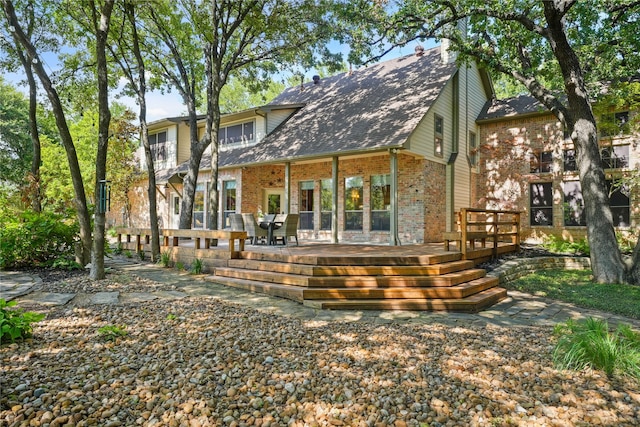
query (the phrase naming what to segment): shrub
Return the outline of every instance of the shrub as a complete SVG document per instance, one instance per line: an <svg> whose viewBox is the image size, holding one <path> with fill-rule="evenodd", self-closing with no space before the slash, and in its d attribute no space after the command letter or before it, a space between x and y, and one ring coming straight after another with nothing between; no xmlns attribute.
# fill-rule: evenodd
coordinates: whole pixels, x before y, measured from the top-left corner
<svg viewBox="0 0 640 427"><path fill-rule="evenodd" d="M76 221L69 217L49 212L38 213L31 211L26 211L16 216L3 216L0 220L0 268L18 267L36 264L50 265L55 260L60 258L67 259L74 259L76 242L79 242L79 228Z"/></svg>
<svg viewBox="0 0 640 427"><path fill-rule="evenodd" d="M561 253L565 253L582 254L586 256L590 255L590 248L587 239L583 238L573 241L564 240L561 236L549 235L545 239L542 245L544 248L552 252Z"/></svg>
<svg viewBox="0 0 640 427"><path fill-rule="evenodd" d="M43 320L46 315L33 312L27 312L21 309L10 309L16 305L16 301L12 301L8 302L0 298L0 343L13 342L17 339L24 339L32 336L32 323Z"/></svg>
<svg viewBox="0 0 640 427"><path fill-rule="evenodd" d="M160 255L159 263L164 267L170 267L171 265L171 251L167 250L164 250Z"/></svg>
<svg viewBox="0 0 640 427"><path fill-rule="evenodd" d="M193 262L190 270L192 274L201 274L203 270L203 262L200 258L195 258Z"/></svg>
<svg viewBox="0 0 640 427"><path fill-rule="evenodd" d="M617 374L627 375L640 379L640 335L632 331L628 325L620 324L614 332L610 332L607 321L589 318L582 322L575 322L570 320L563 324L556 325L555 333L560 336L553 353L554 364L561 369L568 369L581 370L587 368L603 370L609 378Z"/></svg>
<svg viewBox="0 0 640 427"><path fill-rule="evenodd" d="M179 261L178 260L175 264L175 268L180 271L181 271L185 269L185 266L183 262Z"/></svg>

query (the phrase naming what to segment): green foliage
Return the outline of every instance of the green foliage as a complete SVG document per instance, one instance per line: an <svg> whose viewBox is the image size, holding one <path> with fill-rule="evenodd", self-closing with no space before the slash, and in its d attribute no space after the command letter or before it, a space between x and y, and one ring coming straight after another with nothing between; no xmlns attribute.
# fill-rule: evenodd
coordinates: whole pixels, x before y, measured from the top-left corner
<svg viewBox="0 0 640 427"><path fill-rule="evenodd" d="M12 301L8 302L0 298L0 343L13 342L17 339L24 339L32 336L32 323L39 322L46 316L43 314L25 311L21 309L11 309L16 305L16 301Z"/></svg>
<svg viewBox="0 0 640 427"><path fill-rule="evenodd" d="M164 267L170 267L171 265L171 252L168 250L166 250L161 253L159 263Z"/></svg>
<svg viewBox="0 0 640 427"><path fill-rule="evenodd" d="M574 241L564 240L561 236L555 235L546 236L542 246L549 251L557 253L570 254L580 254L586 256L590 255L590 250L588 242L586 238L582 238Z"/></svg>
<svg viewBox="0 0 640 427"><path fill-rule="evenodd" d="M196 258L193 262L189 271L193 274L201 274L203 270L203 263L202 259Z"/></svg>
<svg viewBox="0 0 640 427"><path fill-rule="evenodd" d="M124 250L122 244L123 243L118 243L114 249L113 248L113 252L115 255L119 255L123 254Z"/></svg>
<svg viewBox="0 0 640 427"><path fill-rule="evenodd" d="M126 250L125 249L124 254L127 258L132 258L133 256L132 252L130 250Z"/></svg>
<svg viewBox="0 0 640 427"><path fill-rule="evenodd" d="M166 319L172 321L177 319L177 316L175 314L171 313L169 313L168 315L167 313Z"/></svg>
<svg viewBox="0 0 640 427"><path fill-rule="evenodd" d="M138 257L141 260L139 261L144 261L146 256L144 249L140 249L137 253Z"/></svg>
<svg viewBox="0 0 640 427"><path fill-rule="evenodd" d="M610 332L607 321L592 318L588 318L582 322L575 322L570 320L563 324L556 325L554 332L560 337L553 352L554 364L561 369L568 369L581 370L587 368L603 370L607 376L612 377L617 374L626 375L640 379L640 334L633 332L628 325L620 324L614 332Z"/></svg>
<svg viewBox="0 0 640 427"><path fill-rule="evenodd" d="M185 266L183 262L179 261L178 260L175 264L175 268L180 271L183 271L185 268Z"/></svg>
<svg viewBox="0 0 640 427"><path fill-rule="evenodd" d="M33 149L29 133L29 102L25 95L16 89L14 85L7 83L0 75L0 175L5 183L11 183L17 186L22 185L24 177L30 169L33 156Z"/></svg>
<svg viewBox="0 0 640 427"><path fill-rule="evenodd" d="M19 267L28 265L39 264L49 265L58 259L73 259L75 252L74 248L79 239L77 222L70 217L49 212L36 213L28 210L16 216L0 215L0 268Z"/></svg>
<svg viewBox="0 0 640 427"><path fill-rule="evenodd" d="M98 332L105 340L110 341L115 341L117 338L126 336L127 334L125 326L110 325L106 325L99 328Z"/></svg>
<svg viewBox="0 0 640 427"><path fill-rule="evenodd" d="M616 236L621 252L625 254L631 254L633 251L638 241L640 231L628 230L616 230Z"/></svg>
<svg viewBox="0 0 640 427"><path fill-rule="evenodd" d="M536 272L504 284L506 288L570 303L580 307L599 310L631 318L640 319L640 287L627 284L599 284L592 281L592 270L573 270L551 269Z"/></svg>
<svg viewBox="0 0 640 427"><path fill-rule="evenodd" d="M74 260L66 258L57 258L51 263L51 267L56 269L73 270L77 270L82 269L82 266L79 264Z"/></svg>

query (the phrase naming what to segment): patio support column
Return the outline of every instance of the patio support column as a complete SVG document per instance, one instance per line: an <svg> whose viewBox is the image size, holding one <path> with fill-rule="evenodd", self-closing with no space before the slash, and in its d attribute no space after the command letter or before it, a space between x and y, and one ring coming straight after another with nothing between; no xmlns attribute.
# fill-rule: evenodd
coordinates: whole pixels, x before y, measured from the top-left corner
<svg viewBox="0 0 640 427"><path fill-rule="evenodd" d="M284 192L284 213L289 215L290 211L291 187L290 183L291 179L291 166L290 162L285 162L285 168L284 175L285 173Z"/></svg>
<svg viewBox="0 0 640 427"><path fill-rule="evenodd" d="M389 244L392 246L397 246L401 244L398 237L398 172L397 149L394 148L390 150L390 239Z"/></svg>
<svg viewBox="0 0 640 427"><path fill-rule="evenodd" d="M334 156L332 159L332 205L331 230L331 238L333 244L338 243L338 187L339 189L338 180L338 157Z"/></svg>

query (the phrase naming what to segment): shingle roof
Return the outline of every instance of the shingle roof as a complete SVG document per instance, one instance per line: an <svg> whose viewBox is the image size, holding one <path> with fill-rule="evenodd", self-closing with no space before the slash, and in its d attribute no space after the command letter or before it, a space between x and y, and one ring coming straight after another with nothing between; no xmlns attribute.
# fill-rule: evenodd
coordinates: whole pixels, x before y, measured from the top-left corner
<svg viewBox="0 0 640 427"><path fill-rule="evenodd" d="M487 101L477 119L478 122L512 118L516 116L550 113L548 109L532 96L528 95L522 95L517 97L500 100L494 99Z"/></svg>
<svg viewBox="0 0 640 427"><path fill-rule="evenodd" d="M305 105L277 129L254 146L220 152L219 163L221 167L317 157L337 153L350 153L402 146L406 141L456 70L455 64L444 64L440 57L440 48L436 47L427 51L421 58L414 55L394 59L366 67L353 72L322 79L319 84L307 83L301 91L299 86L287 89L272 101L273 105L303 104ZM201 168L207 168L204 161Z"/></svg>

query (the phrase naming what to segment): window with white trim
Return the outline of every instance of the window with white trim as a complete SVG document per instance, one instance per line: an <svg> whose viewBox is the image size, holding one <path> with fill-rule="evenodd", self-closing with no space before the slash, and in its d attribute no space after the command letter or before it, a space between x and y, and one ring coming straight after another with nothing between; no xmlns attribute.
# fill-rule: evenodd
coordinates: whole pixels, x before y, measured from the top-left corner
<svg viewBox="0 0 640 427"><path fill-rule="evenodd" d="M219 129L218 138L220 145L226 145L239 143L243 142L246 143L254 141L254 134L255 124L253 120L251 121L222 127Z"/></svg>

